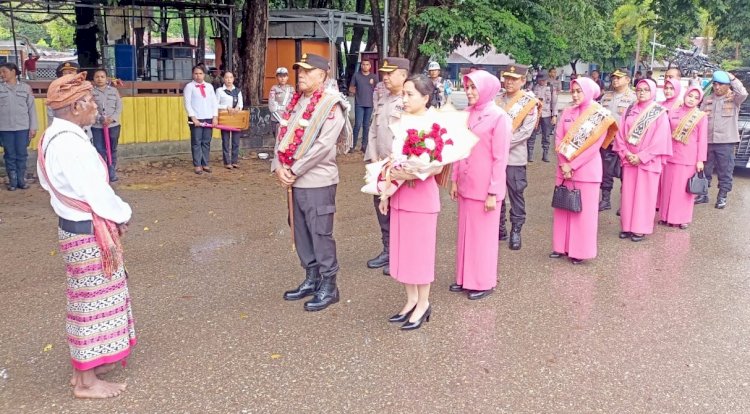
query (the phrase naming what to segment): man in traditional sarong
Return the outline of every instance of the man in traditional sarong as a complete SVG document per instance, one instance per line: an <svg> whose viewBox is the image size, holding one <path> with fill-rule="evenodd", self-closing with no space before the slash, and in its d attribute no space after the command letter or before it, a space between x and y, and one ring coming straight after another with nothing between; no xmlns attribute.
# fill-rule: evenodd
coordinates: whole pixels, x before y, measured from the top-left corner
<svg viewBox="0 0 750 414"><path fill-rule="evenodd" d="M373 162L381 160L391 155L394 135L389 126L400 120L404 111L403 100L403 86L409 74L410 61L404 58L392 57L387 57L379 70L383 75L384 83L387 90L387 94L378 96L374 101L374 111L369 131L368 144L365 154L364 162ZM374 204L382 236L382 250L380 254L367 262L367 267L372 269L383 268L384 275L390 275L389 262L390 214L383 215L379 209L380 196L373 196Z"/></svg>
<svg viewBox="0 0 750 414"><path fill-rule="evenodd" d="M526 81L526 74L528 67L520 65L509 65L502 68L502 75L506 91L497 99L497 103L510 117L512 121L512 134L508 164L506 170L507 197L510 201L510 215L511 229L509 245L510 250L518 250L522 247L521 230L526 218L524 191L527 186L527 171L528 155L527 142L535 131L539 117L538 100L532 93L524 91L523 87ZM504 240L508 238L505 225L506 211L505 199L502 199L499 240Z"/></svg>
<svg viewBox="0 0 750 414"><path fill-rule="evenodd" d="M123 261L120 237L126 230L132 213L131 208L115 194L109 183L107 167L84 132L83 127L93 124L97 116L97 107L92 94L92 86L84 73L64 75L50 84L47 95L47 106L54 111L54 119L39 142L37 167L40 183L50 194L52 208L59 217L59 249L66 263L67 273L67 319L66 328L74 373L71 382L75 396L81 398L106 398L118 396L127 385L104 381L101 376L115 368L117 362L124 363L136 341L131 304Z"/></svg>
<svg viewBox="0 0 750 414"><path fill-rule="evenodd" d="M724 71L716 71L713 75L713 92L702 101L701 109L707 113L708 125L708 155L705 167L705 173L710 185L712 174L716 173L718 181L718 194L715 208L722 209L726 207L728 194L732 189L735 144L739 142L738 121L740 106L748 98L748 92L742 82L733 75ZM707 195L695 197L695 204L708 203L709 199Z"/></svg>
<svg viewBox="0 0 750 414"><path fill-rule="evenodd" d="M611 75L612 86L614 90L604 93L600 102L602 106L609 110L619 126L622 118L626 112L628 108L636 102L636 96L630 87L630 78L627 69L617 69ZM599 211L610 210L611 206L610 196L614 186L614 177L611 173L612 168L609 168L610 164L619 163L619 156L613 151L611 142L605 142L605 145L601 147L600 151L603 165L603 174L600 188L601 190L601 198L598 209Z"/></svg>
<svg viewBox="0 0 750 414"><path fill-rule="evenodd" d="M295 289L285 292L284 300L298 300L313 295L304 305L305 311L320 311L339 301L339 293L336 281L339 269L333 232L336 190L339 179L336 155L347 151L351 144L351 127L344 113L343 97L336 91L324 90L330 63L323 57L312 54L303 54L302 59L293 65L298 71L299 92L295 93L290 103L292 111L285 111L281 119L272 168L283 187L290 189L293 231L298 256L306 274L303 282Z"/></svg>

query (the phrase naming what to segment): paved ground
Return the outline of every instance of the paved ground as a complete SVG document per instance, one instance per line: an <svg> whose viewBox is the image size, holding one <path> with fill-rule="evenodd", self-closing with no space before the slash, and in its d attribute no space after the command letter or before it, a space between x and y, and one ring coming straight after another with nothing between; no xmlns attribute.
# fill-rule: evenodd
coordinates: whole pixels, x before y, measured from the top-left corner
<svg viewBox="0 0 750 414"><path fill-rule="evenodd" d="M433 318L423 329L403 333L385 319L400 309L405 294L397 283L363 264L378 251L379 235L369 197L359 193L364 168L358 155L342 156L335 234L339 249L342 302L321 313L305 313L300 302L283 302L281 292L298 284L302 275L285 224L285 195L269 174L267 161L249 160L232 173L219 168L210 176L196 177L185 160L172 160L124 174L116 189L136 210L125 244L139 340L127 367L109 378L130 384L124 395L112 401L76 401L67 382L71 371L64 333L65 281L62 260L56 252L56 222L45 194L36 184L29 191L0 192L0 248L3 268L0 284L0 413L152 413L161 412L218 413L459 413L468 412L547 413L750 413L750 247L747 234L750 221L750 174L739 175L727 209L721 212L706 204L697 208L696 221L687 231L663 227L641 244L617 239L618 220L613 211L600 216L599 258L580 266L546 258L550 250L552 166L538 161L529 167L528 216L522 251L500 250L498 292L475 303L446 290L453 278L456 207L445 195L439 225L437 276L432 296Z"/></svg>

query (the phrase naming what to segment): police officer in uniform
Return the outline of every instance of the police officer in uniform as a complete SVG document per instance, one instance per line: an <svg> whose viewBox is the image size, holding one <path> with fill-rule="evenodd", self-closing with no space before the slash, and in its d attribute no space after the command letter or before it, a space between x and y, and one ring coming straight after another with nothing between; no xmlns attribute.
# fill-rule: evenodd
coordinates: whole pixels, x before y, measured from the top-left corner
<svg viewBox="0 0 750 414"><path fill-rule="evenodd" d="M379 71L383 76L383 82L387 90L386 94L375 99L375 106L368 137L368 141L364 161L369 162L374 162L385 158L391 155L392 146L394 138L393 132L389 128L391 124L399 121L404 110L403 103L403 86L409 74L410 63L409 59L394 57L385 58ZM374 196L374 206L381 231L383 248L380 254L367 262L367 268L384 268L383 273L390 276L389 265L389 245L390 219L389 214L383 215L379 209L380 200L379 196Z"/></svg>
<svg viewBox="0 0 750 414"><path fill-rule="evenodd" d="M276 135L278 132L278 126L284 112L294 93L294 87L288 84L289 75L287 67L279 67L276 71L277 84L272 86L269 93L268 105L269 111L272 116L272 120L276 125L275 129Z"/></svg>
<svg viewBox="0 0 750 414"><path fill-rule="evenodd" d="M531 137L536 127L539 115L538 100L533 94L522 89L526 82L527 66L519 65L506 65L501 70L505 92L501 94L496 103L506 111L511 118L513 131L510 143L509 161L506 170L507 197L510 201L510 211L511 231L509 245L510 250L519 250L521 246L521 230L526 218L524 191L527 186L527 174L526 169L528 158L527 142ZM505 224L506 210L506 203L503 199L501 208L500 239L504 241L507 237Z"/></svg>
<svg viewBox="0 0 750 414"><path fill-rule="evenodd" d="M626 112L628 107L636 102L636 95L630 87L630 78L627 69L617 69L611 75L613 91L608 91L603 95L600 104L609 110L620 127L620 121ZM600 151L604 167L602 182L600 186L602 193L601 199L599 205L599 211L602 211L611 209L610 195L614 185L614 177L608 173L610 169L605 166L615 162L620 158L612 149L611 144L605 148L601 148Z"/></svg>
<svg viewBox="0 0 750 414"><path fill-rule="evenodd" d="M540 123L539 124L542 136L541 141L543 151L542 162L549 162L549 152L551 136L554 131L554 126L557 120L557 96L552 85L548 83L548 72L542 69L538 74L536 79L537 83L531 89L541 103ZM533 159L535 140L535 136L527 141L528 151L528 161L533 163Z"/></svg>
<svg viewBox="0 0 750 414"><path fill-rule="evenodd" d="M715 171L718 179L718 194L715 208L722 209L726 207L728 194L732 189L734 162L734 146L739 142L738 121L740 106L748 98L748 93L742 82L733 75L724 71L715 71L712 78L713 86L712 94L704 99L700 108L707 113L708 125L708 154L705 166L705 173L710 185L713 171ZM696 197L695 204L708 203L709 199L707 195Z"/></svg>

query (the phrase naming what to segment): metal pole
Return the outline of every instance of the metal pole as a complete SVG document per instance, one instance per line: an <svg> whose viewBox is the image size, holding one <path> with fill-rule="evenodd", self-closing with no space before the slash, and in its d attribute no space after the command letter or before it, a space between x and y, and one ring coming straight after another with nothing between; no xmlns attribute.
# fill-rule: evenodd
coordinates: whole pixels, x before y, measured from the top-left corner
<svg viewBox="0 0 750 414"><path fill-rule="evenodd" d="M654 32L652 44L652 51L650 67L653 72L654 60L655 51L656 43L656 33Z"/></svg>
<svg viewBox="0 0 750 414"><path fill-rule="evenodd" d="M24 64L20 61L20 57L17 46L17 42L14 22L13 3L11 0L9 3L10 14L11 20L11 26L13 41L14 51L16 59L16 63L19 67L19 71L16 76L20 78L22 70ZM30 43L30 38L26 40Z"/></svg>
<svg viewBox="0 0 750 414"><path fill-rule="evenodd" d="M229 10L229 24L228 43L226 46L226 54L225 69L228 71L234 72L233 67L233 44L235 40L234 29L235 29L234 16L234 6L231 6Z"/></svg>
<svg viewBox="0 0 750 414"><path fill-rule="evenodd" d="M383 44L383 58L387 57L388 51L388 38L389 16L389 0L384 0L384 11L383 40L382 38Z"/></svg>

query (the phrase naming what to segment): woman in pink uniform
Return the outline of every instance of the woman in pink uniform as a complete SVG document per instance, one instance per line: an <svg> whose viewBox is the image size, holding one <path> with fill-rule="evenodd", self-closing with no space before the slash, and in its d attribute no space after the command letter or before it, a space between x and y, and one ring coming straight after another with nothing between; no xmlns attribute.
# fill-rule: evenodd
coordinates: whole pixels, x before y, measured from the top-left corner
<svg viewBox="0 0 750 414"><path fill-rule="evenodd" d="M673 155L667 161L662 177L661 187L662 191L661 195L660 224L666 224L678 226L684 230L692 220L694 203L694 196L686 191L686 185L690 177L704 169L704 162L707 156L707 119L704 112L697 107L703 96L701 89L696 86L690 86L684 98L684 103L676 109L669 111L669 119L672 130L672 145Z"/></svg>
<svg viewBox="0 0 750 414"><path fill-rule="evenodd" d="M480 299L490 294L497 283L498 236L496 230L500 223L500 211L497 207L497 200L503 200L506 192L506 173L511 135L511 120L504 110L495 104L494 99L500 89L501 84L498 78L483 70L477 70L465 76L464 81L468 102L469 120L469 127L480 139L468 158L453 164L451 198L458 201L458 230L456 264L456 282L448 288L454 292L468 291L468 299L473 300Z"/></svg>
<svg viewBox="0 0 750 414"><path fill-rule="evenodd" d="M656 93L656 84L650 80L640 80L636 87L637 102L630 109L621 120L621 128L618 132L613 148L618 153L622 160L621 226L620 239L630 238L634 242L642 241L646 234L652 234L654 226L654 214L656 206L659 182L665 159L672 155L671 131L666 109L654 101Z"/></svg>
<svg viewBox="0 0 750 414"><path fill-rule="evenodd" d="M400 312L389 318L389 322L402 323L401 330L411 330L420 328L423 322L429 321L431 310L429 299L430 286L435 277L436 240L438 215L440 208L439 189L433 175L422 181L415 176L399 169L394 169L391 176L392 180L406 180L391 198L382 199L380 209L385 216L390 206L390 254L389 263L391 276L404 285L407 296L406 303ZM426 115L434 87L432 81L424 75L416 75L407 79L403 87L405 112L414 115ZM439 170L432 175L439 174Z"/></svg>
<svg viewBox="0 0 750 414"><path fill-rule="evenodd" d="M679 80L673 78L669 78L665 80L663 89L665 100L660 104L667 109L668 114L679 107L682 103L681 95L681 84ZM657 198L656 209L659 210L662 198L662 190L664 182L664 174L661 174L660 181L657 193ZM664 169L666 166L667 158L663 158L664 163Z"/></svg>
<svg viewBox="0 0 750 414"><path fill-rule="evenodd" d="M553 223L552 252L549 258L559 258L567 255L573 264L580 264L584 260L596 258L597 252L598 209L599 189L602 178L602 163L599 149L608 137L613 138L615 131L615 121L609 111L594 101L600 94L600 89L596 82L589 78L581 77L571 82L572 105L564 110L556 128L555 141L558 164L556 171L556 185L564 184L567 188L580 190L582 211L576 212L555 208L553 214Z"/></svg>

